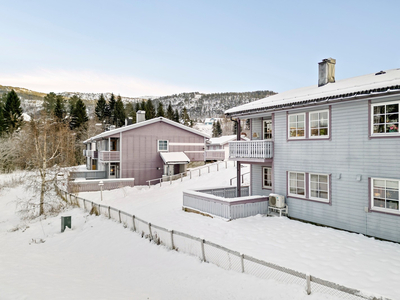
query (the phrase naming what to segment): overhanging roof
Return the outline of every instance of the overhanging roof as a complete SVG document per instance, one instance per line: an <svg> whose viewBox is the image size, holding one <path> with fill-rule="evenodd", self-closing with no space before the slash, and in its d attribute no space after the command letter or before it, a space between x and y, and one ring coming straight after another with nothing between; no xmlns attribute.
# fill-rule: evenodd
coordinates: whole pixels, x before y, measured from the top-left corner
<svg viewBox="0 0 400 300"><path fill-rule="evenodd" d="M190 162L190 160L184 152L160 152L160 155L165 164L170 164L168 165L175 164L186 164Z"/></svg>
<svg viewBox="0 0 400 300"><path fill-rule="evenodd" d="M104 132L88 139L83 142L84 143L88 143L94 140L96 140L104 138L109 137L118 133L138 128L159 122L167 123L168 124L182 129L207 138L210 138L211 136L205 133L199 131L190 127L186 126L176 122L163 117L159 117L144 121L134 124L128 126L124 126L119 128Z"/></svg>
<svg viewBox="0 0 400 300"><path fill-rule="evenodd" d="M370 74L337 81L334 83L330 83L319 87L316 85L288 91L281 93L243 105L226 110L225 113L228 116L234 116L247 115L260 112L278 109L283 109L303 105L327 101L357 98L361 96L373 96L392 93L400 93L400 69L394 69Z"/></svg>

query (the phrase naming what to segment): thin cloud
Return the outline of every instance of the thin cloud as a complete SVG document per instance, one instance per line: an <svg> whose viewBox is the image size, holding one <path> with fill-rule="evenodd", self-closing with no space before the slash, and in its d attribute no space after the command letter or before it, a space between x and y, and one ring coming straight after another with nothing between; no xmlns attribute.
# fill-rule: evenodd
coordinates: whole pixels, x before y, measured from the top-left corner
<svg viewBox="0 0 400 300"><path fill-rule="evenodd" d="M36 91L45 93L52 92L75 92L98 93L112 92L124 96L136 97L141 96L160 96L178 93L190 90L186 87L175 86L160 82L150 81L128 76L117 76L90 71L44 70L23 74L0 74L0 84L3 85L25 88Z"/></svg>

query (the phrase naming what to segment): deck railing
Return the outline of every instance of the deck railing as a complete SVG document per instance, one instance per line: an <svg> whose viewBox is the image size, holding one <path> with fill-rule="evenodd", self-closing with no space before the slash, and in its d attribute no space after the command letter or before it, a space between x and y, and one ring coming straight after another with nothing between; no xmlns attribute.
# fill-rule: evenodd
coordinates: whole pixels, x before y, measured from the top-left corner
<svg viewBox="0 0 400 300"><path fill-rule="evenodd" d="M99 160L105 162L119 162L120 160L120 152L118 151L100 151L99 156Z"/></svg>
<svg viewBox="0 0 400 300"><path fill-rule="evenodd" d="M238 158L257 159L264 159L273 158L273 142L271 141L259 140L261 141L235 141L229 142L229 158L232 159Z"/></svg>
<svg viewBox="0 0 400 300"><path fill-rule="evenodd" d="M205 159L208 160L224 160L225 158L225 150L206 150L205 153Z"/></svg>

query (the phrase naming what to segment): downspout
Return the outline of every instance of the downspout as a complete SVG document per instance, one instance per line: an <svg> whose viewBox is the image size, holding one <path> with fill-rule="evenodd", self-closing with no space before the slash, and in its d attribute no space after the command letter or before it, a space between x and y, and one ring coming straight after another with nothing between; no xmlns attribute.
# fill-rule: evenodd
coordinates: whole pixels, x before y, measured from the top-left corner
<svg viewBox="0 0 400 300"><path fill-rule="evenodd" d="M235 162L238 164L236 165L237 171L237 194L236 192L237 197L241 197L241 165L240 161ZM237 120L232 119L232 117L230 117L230 119L231 121L236 122L237 136L237 141L241 141L241 137L240 132L241 134L240 119L238 118L235 119Z"/></svg>

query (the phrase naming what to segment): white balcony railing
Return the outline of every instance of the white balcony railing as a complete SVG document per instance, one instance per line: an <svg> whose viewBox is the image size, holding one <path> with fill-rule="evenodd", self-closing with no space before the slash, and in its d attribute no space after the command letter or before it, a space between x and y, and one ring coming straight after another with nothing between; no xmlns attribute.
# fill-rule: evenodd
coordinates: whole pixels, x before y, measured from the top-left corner
<svg viewBox="0 0 400 300"><path fill-rule="evenodd" d="M229 142L229 158L232 159L242 158L249 159L264 159L273 158L273 142L271 141L259 140L261 141L235 141Z"/></svg>
<svg viewBox="0 0 400 300"><path fill-rule="evenodd" d="M119 162L120 160L120 152L118 151L100 151L99 154L99 160L103 162Z"/></svg>
<svg viewBox="0 0 400 300"><path fill-rule="evenodd" d="M93 158L98 158L98 152L94 150L84 150L84 156L90 157Z"/></svg>

